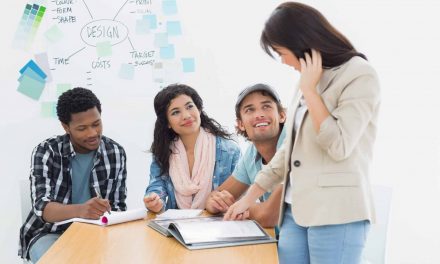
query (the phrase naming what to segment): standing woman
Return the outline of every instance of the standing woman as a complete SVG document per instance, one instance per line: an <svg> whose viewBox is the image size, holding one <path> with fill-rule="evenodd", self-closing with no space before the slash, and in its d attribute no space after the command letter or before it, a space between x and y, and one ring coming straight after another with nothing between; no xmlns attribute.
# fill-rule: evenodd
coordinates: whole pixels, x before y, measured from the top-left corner
<svg viewBox="0 0 440 264"><path fill-rule="evenodd" d="M293 2L286 2L276 8L266 23L261 36L261 46L272 57L274 52L279 54L283 63L292 67L301 73L299 84L289 110L286 126L286 141L268 165L258 175L254 184L243 198L230 207L224 219L238 219L258 197L278 184L284 181L284 188L281 205L279 251L280 263L347 263L352 264L359 263L370 225L374 220L375 216L369 180L369 166L372 159L373 145L376 135L377 118L379 109L379 84L376 74L364 55L356 51L348 39L333 27L319 11L304 4Z"/></svg>
<svg viewBox="0 0 440 264"><path fill-rule="evenodd" d="M187 85L175 84L166 87L155 96L154 107L157 117L154 130L154 140L151 147L153 159L150 169L150 181L145 193L144 202L147 209L156 213L168 209L204 209L205 203L211 191L220 185L232 174L240 155L240 151L238 145L230 139L230 135L213 119L209 118L203 110L203 101L195 90Z"/></svg>

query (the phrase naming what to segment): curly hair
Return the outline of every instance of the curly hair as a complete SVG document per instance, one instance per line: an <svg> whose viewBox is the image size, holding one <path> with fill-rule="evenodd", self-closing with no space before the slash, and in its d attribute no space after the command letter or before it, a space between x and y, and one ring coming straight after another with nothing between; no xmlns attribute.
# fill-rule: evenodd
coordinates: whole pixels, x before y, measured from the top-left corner
<svg viewBox="0 0 440 264"><path fill-rule="evenodd" d="M101 104L99 100L93 92L87 89L79 87L77 87L63 93L58 99L57 105L56 107L58 119L65 124L69 124L71 120L71 115L77 113L86 111L95 107L96 107L100 114L101 112Z"/></svg>
<svg viewBox="0 0 440 264"><path fill-rule="evenodd" d="M218 122L208 116L203 110L203 102L197 91L188 85L180 84L171 84L160 91L154 98L154 107L157 118L155 124L153 142L150 149L156 161L159 165L161 169L161 175L169 172L169 158L172 152L170 147L172 142L178 140L178 135L172 129L168 127L167 110L172 100L180 95L186 95L190 97L200 112L201 126L208 131L216 136L219 136L223 138L229 139L231 135L224 129L221 126Z"/></svg>

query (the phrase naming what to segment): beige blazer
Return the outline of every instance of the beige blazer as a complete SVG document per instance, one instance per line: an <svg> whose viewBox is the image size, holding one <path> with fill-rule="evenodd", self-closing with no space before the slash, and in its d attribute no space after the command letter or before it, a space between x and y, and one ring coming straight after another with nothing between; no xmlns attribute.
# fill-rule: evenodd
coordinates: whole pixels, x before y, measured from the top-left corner
<svg viewBox="0 0 440 264"><path fill-rule="evenodd" d="M373 144L375 140L380 100L380 95L378 79L375 72L368 62L361 58L356 56L341 66L330 69L325 69L317 88L327 108L331 114L321 125L319 133L315 132L311 119L307 111L295 136L293 130L294 118L302 93L298 88L289 109L286 124L286 139L271 161L256 177L255 182L265 190L270 190L280 183L284 183L279 221L280 225L283 219L285 191L289 179L292 190L292 213L296 223L302 226L315 226L346 223L369 219L372 223L376 220L369 179L369 166L372 160Z"/></svg>

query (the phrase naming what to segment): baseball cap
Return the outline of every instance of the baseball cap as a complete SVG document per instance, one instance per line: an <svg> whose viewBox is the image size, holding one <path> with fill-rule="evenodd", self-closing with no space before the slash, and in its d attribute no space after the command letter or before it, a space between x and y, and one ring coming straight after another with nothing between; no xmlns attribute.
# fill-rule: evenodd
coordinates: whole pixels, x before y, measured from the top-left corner
<svg viewBox="0 0 440 264"><path fill-rule="evenodd" d="M255 92L256 91L262 91L266 92L278 103L280 103L280 100L278 94L268 85L260 83L253 85L246 88L242 90L239 94L235 105L235 109L236 113L239 113L240 109L240 105L244 98L251 93Z"/></svg>

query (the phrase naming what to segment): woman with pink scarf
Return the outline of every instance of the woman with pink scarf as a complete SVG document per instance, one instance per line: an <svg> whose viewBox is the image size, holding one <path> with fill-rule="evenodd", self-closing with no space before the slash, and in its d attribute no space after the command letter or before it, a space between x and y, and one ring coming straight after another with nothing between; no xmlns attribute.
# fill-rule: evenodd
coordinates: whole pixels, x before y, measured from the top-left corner
<svg viewBox="0 0 440 264"><path fill-rule="evenodd" d="M205 202L211 191L219 186L231 175L240 156L240 151L238 145L230 139L230 135L213 119L208 117L203 110L203 102L195 89L183 84L174 84L166 87L157 94L154 100L154 108L157 117L154 130L154 138L151 148L153 155L153 160L150 167L150 179L144 198L145 207L152 212L160 212L166 209L204 209Z"/></svg>

